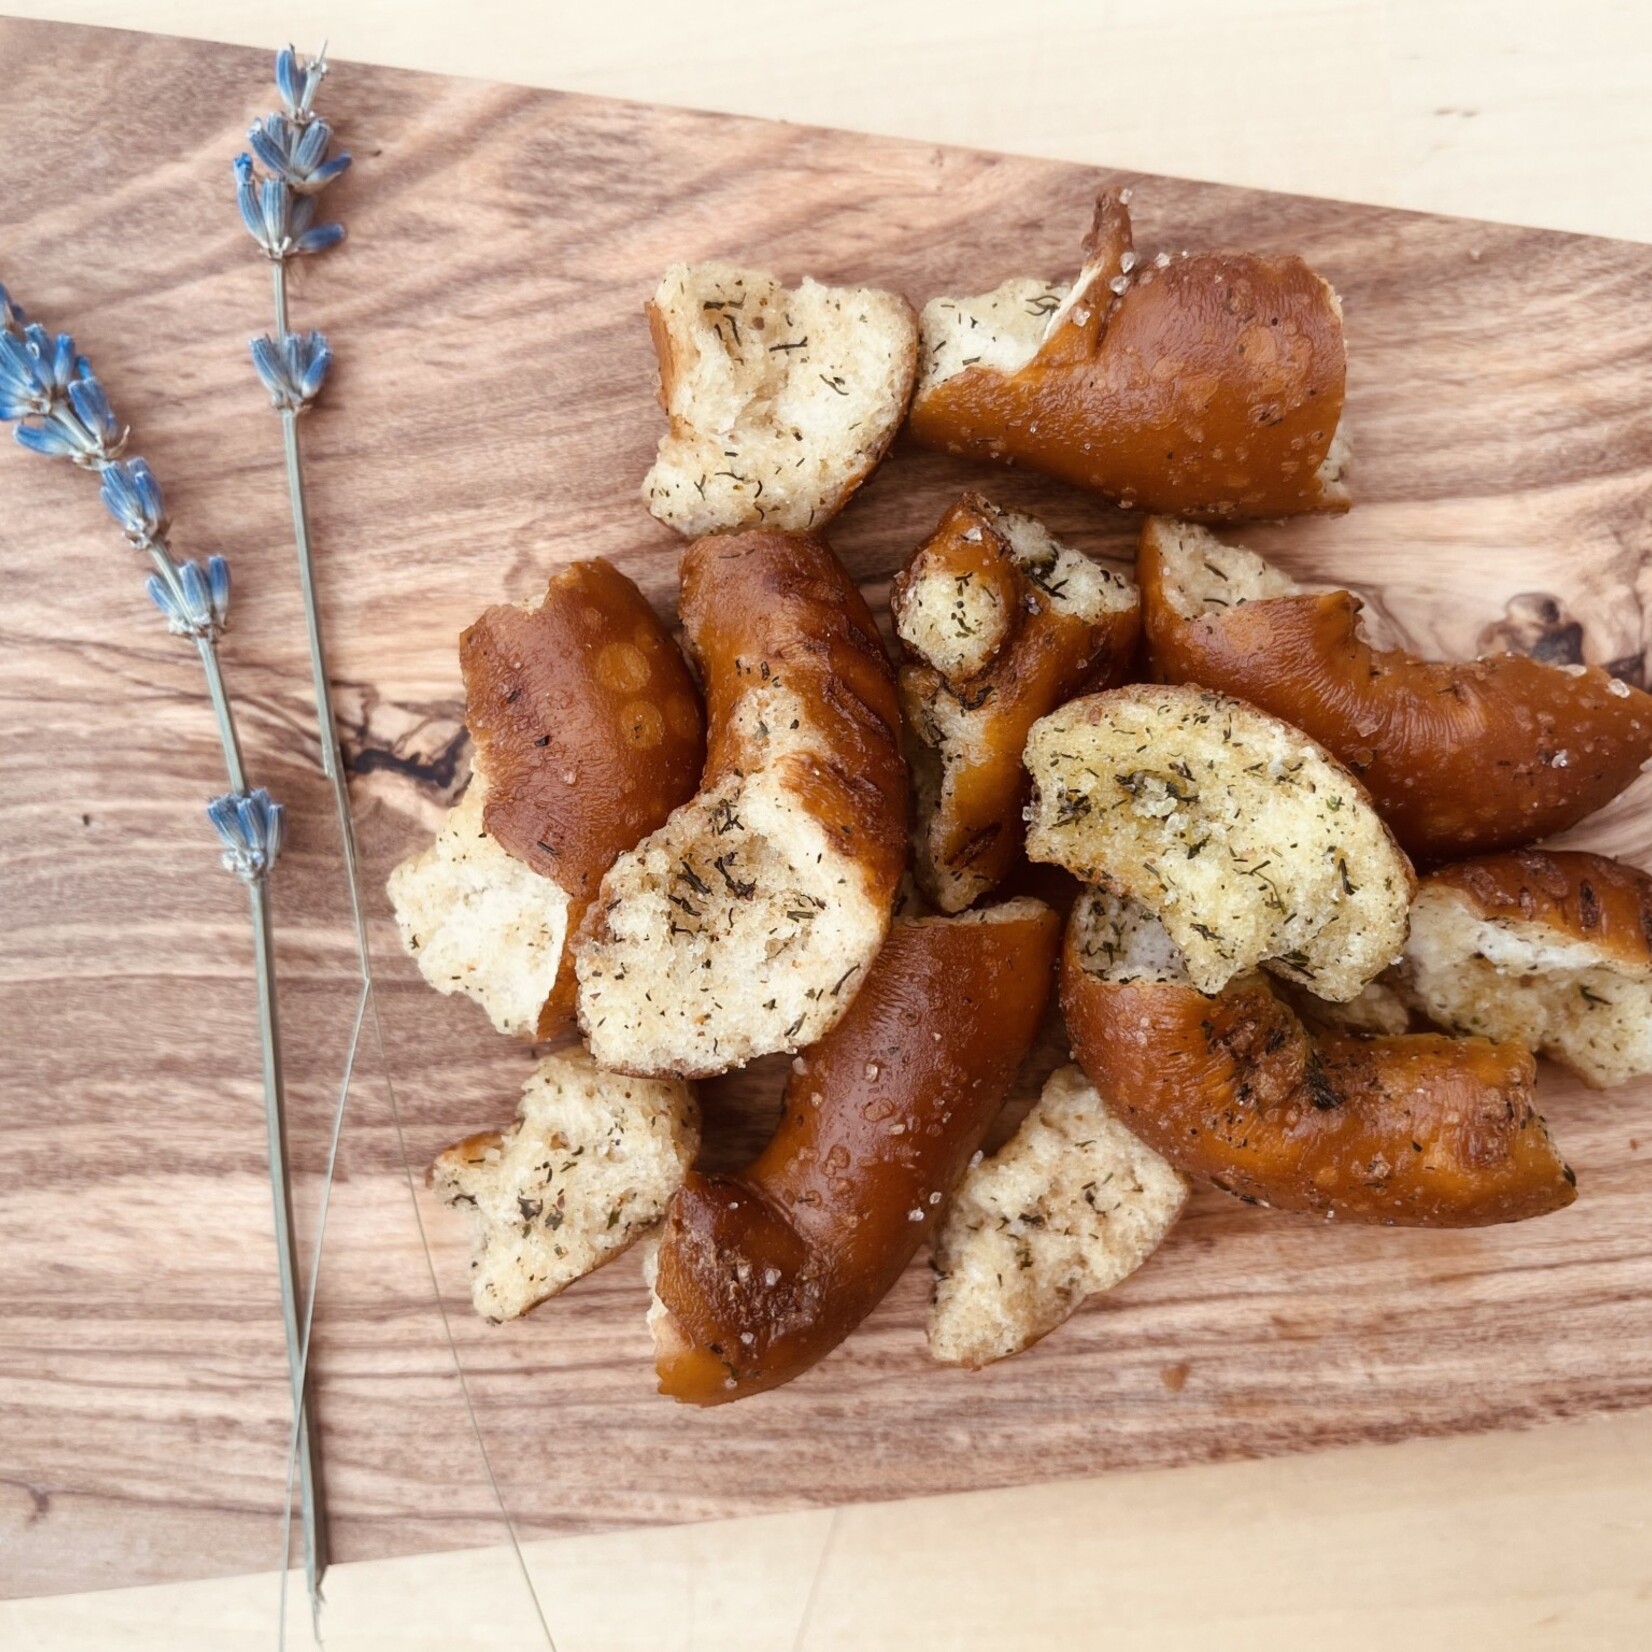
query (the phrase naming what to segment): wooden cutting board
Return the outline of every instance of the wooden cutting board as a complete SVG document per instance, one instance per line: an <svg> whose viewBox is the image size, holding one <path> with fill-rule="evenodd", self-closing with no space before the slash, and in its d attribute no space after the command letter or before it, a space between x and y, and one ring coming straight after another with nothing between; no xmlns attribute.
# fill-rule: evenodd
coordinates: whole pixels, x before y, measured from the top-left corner
<svg viewBox="0 0 1652 1652"><path fill-rule="evenodd" d="M1245 536L1295 573L1358 586L1386 631L1438 655L1469 655L1494 633L1552 658L1599 660L1643 682L1652 586L1652 248L341 64L323 96L357 163L328 201L350 226L345 248L296 276L294 324L327 329L339 360L304 438L333 667L344 706L397 1105L415 1168L456 1135L508 1119L531 1055L492 1033L475 1007L431 994L398 951L381 882L462 787L467 765L455 636L487 602L532 596L561 561L605 554L670 611L677 544L636 499L660 426L642 302L669 260L719 257L926 296L1071 271L1098 184L1133 182L1139 246L1300 249L1346 300L1357 507L1349 518L1254 529ZM1 450L0 991L6 1156L0 1210L0 1593L25 1594L249 1570L273 1564L288 1430L243 894L220 870L199 806L223 781L194 657L163 632L87 477ZM1652 1085L1599 1096L1546 1069L1542 1104L1580 1177L1575 1208L1514 1228L1444 1235L1332 1228L1202 1195L1151 1266L1027 1355L975 1376L931 1366L920 1333L928 1276L919 1264L848 1345L790 1389L704 1414L653 1395L638 1262L628 1256L520 1324L490 1329L468 1314L465 1232L419 1193L469 1390L507 1503L524 1536L910 1495L1413 1435L1504 1428L1652 1403ZM226 553L238 584L225 657L254 775L290 806L292 837L274 882L303 1231L314 1242L316 1191L355 994L338 850L320 778L275 423L248 368L244 339L269 325L267 277L234 215L229 161L272 94L264 55L129 34L0 21L0 278L47 324L75 331L167 488L181 554ZM429 1284L376 1049L367 1045L348 1109L317 1312L317 1405L337 1559L436 1549L501 1537ZM1129 520L1078 493L900 448L834 529L834 544L873 597L963 484L979 485L1099 555L1129 555ZM773 1061L709 1088L709 1154L735 1161L768 1130L780 1083ZM1645 780L1576 840L1652 862L1652 781Z"/></svg>

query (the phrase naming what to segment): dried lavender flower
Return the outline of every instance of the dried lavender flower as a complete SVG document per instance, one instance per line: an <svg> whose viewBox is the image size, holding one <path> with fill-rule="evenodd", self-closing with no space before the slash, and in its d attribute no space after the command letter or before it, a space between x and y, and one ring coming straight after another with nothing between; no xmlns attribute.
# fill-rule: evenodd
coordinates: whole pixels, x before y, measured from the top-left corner
<svg viewBox="0 0 1652 1652"><path fill-rule="evenodd" d="M325 44L314 58L300 60L293 46L289 45L278 52L275 72L276 82L290 117L301 124L310 120L313 100L327 71Z"/></svg>
<svg viewBox="0 0 1652 1652"><path fill-rule="evenodd" d="M259 336L249 342L254 365L271 398L272 405L279 410L304 411L320 391L333 358L325 335L318 331Z"/></svg>
<svg viewBox="0 0 1652 1652"><path fill-rule="evenodd" d="M311 106L326 70L325 51L301 63L290 45L277 56L276 79L287 113L274 112L254 122L248 133L252 154L243 153L235 159L237 202L243 223L268 258L280 263L292 257L321 253L340 243L346 233L339 223L315 223L317 195L350 167L349 154L328 155L333 135L327 123L314 115ZM266 169L260 175L253 157Z"/></svg>
<svg viewBox="0 0 1652 1652"><path fill-rule="evenodd" d="M16 421L15 439L22 446L50 457L67 457L83 467L101 470L118 457L128 434L114 415L106 392L68 334L51 335L38 324L24 324L21 310L4 294L4 327L0 329L0 421Z"/></svg>
<svg viewBox="0 0 1652 1652"><path fill-rule="evenodd" d="M273 800L265 788L255 788L249 792L229 793L213 799L207 806L208 816L223 846L222 862L225 868L247 884L264 878L278 856L284 834L284 807Z"/></svg>
<svg viewBox="0 0 1652 1652"><path fill-rule="evenodd" d="M106 508L135 548L143 549L164 543L170 526L161 489L146 460L139 456L129 461L117 461L105 467L102 474L101 496Z"/></svg>
<svg viewBox="0 0 1652 1652"><path fill-rule="evenodd" d="M259 177L250 155L242 154L236 158L237 202L244 225L268 258L281 263L292 257L317 254L337 245L345 237L342 224L314 224L316 195L297 193L280 177Z"/></svg>
<svg viewBox="0 0 1652 1652"><path fill-rule="evenodd" d="M351 156L345 152L329 158L327 152L333 135L326 121L316 117L301 125L278 113L272 113L253 123L248 140L255 155L271 176L279 179L301 195L317 193L351 166Z"/></svg>
<svg viewBox="0 0 1652 1652"><path fill-rule="evenodd" d="M176 635L215 638L226 629L230 591L229 567L223 556L211 555L207 560L204 570L198 562L190 559L177 566L177 584L170 584L159 575L151 575L147 583L149 595L166 618L169 630Z"/></svg>

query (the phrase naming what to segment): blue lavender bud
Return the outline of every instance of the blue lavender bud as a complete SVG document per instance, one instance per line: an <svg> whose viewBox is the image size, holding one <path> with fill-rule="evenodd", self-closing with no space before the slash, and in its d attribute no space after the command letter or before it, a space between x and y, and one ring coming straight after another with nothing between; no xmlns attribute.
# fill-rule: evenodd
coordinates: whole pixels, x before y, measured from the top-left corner
<svg viewBox="0 0 1652 1652"><path fill-rule="evenodd" d="M291 195L286 185L279 178L267 178L261 181L259 195L260 213L264 226L264 247L273 256L283 256L288 242Z"/></svg>
<svg viewBox="0 0 1652 1652"><path fill-rule="evenodd" d="M292 251L299 255L313 255L327 251L339 244L345 237L345 227L337 223L327 223L306 231L294 241Z"/></svg>
<svg viewBox="0 0 1652 1652"><path fill-rule="evenodd" d="M289 166L300 129L295 127L288 117L280 114L270 114L255 121L249 129L248 138L254 155L272 174L284 176Z"/></svg>
<svg viewBox="0 0 1652 1652"><path fill-rule="evenodd" d="M249 341L253 364L278 410L302 411L311 403L321 388L333 358L325 336L317 331L283 335L278 339L265 335Z"/></svg>
<svg viewBox="0 0 1652 1652"><path fill-rule="evenodd" d="M25 312L12 299L4 284L0 282L0 334L15 333L20 334L26 319Z"/></svg>
<svg viewBox="0 0 1652 1652"><path fill-rule="evenodd" d="M343 152L329 158L328 153L332 135L326 122L318 118L312 120L303 130L292 153L286 180L299 192L309 194L317 193L349 168L352 156Z"/></svg>
<svg viewBox="0 0 1652 1652"><path fill-rule="evenodd" d="M74 411L82 424L98 438L101 450L113 453L122 444L125 433L114 414L106 393L99 380L92 374L82 358L79 364L81 375L68 385L68 396Z"/></svg>
<svg viewBox="0 0 1652 1652"><path fill-rule="evenodd" d="M335 224L312 226L316 209L314 193L299 193L281 177L260 177L254 170L250 156L242 155L236 161L238 205L244 224L268 257L276 261L326 251L344 238L343 227Z"/></svg>
<svg viewBox="0 0 1652 1652"><path fill-rule="evenodd" d="M19 445L45 456L77 458L84 451L69 429L60 423L53 421L43 424L19 424L14 434Z"/></svg>
<svg viewBox="0 0 1652 1652"><path fill-rule="evenodd" d="M72 336L60 333L50 345L50 377L54 390L61 394L67 392L76 372L78 359ZM46 360L45 350L42 350L42 361ZM28 331L31 335L37 330L31 327ZM44 340L44 330L40 329L41 335Z"/></svg>
<svg viewBox="0 0 1652 1652"><path fill-rule="evenodd" d="M222 863L226 870L249 883L265 878L278 856L284 834L284 809L261 787L245 793L228 793L213 799L207 806L207 813L223 847Z"/></svg>
<svg viewBox="0 0 1652 1652"><path fill-rule="evenodd" d="M51 410L51 387L43 375L38 358L24 334L0 333L0 390L7 391L27 405L28 411L43 414Z"/></svg>
<svg viewBox="0 0 1652 1652"><path fill-rule="evenodd" d="M151 575L146 587L151 598L167 620L168 629L174 634L215 639L227 626L230 584L228 564L220 555L208 558L205 570L193 560L176 565L177 580L176 587L159 574Z"/></svg>
<svg viewBox="0 0 1652 1652"><path fill-rule="evenodd" d="M309 119L315 96L327 71L325 44L315 58L300 60L294 48L290 45L278 52L276 66L276 82L290 117L301 124Z"/></svg>
<svg viewBox="0 0 1652 1652"><path fill-rule="evenodd" d="M331 129L323 119L313 118L305 125L298 125L283 115L271 114L254 123L249 131L249 141L257 158L269 172L297 192L306 194L317 193L349 167L351 158L345 153L329 159L327 153L332 137Z"/></svg>
<svg viewBox="0 0 1652 1652"><path fill-rule="evenodd" d="M302 103L304 87L303 78L295 48L290 45L278 51L276 63L276 83L289 113L296 114Z"/></svg>
<svg viewBox="0 0 1652 1652"><path fill-rule="evenodd" d="M103 471L101 495L106 508L130 541L140 549L164 542L169 526L161 489L146 461L140 457L108 465Z"/></svg>

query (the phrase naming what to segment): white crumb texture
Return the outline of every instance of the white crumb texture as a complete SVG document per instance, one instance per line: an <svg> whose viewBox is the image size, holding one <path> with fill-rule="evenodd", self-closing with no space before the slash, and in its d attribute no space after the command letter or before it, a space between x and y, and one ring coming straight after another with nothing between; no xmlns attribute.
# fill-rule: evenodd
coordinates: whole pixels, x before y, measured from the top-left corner
<svg viewBox="0 0 1652 1652"><path fill-rule="evenodd" d="M948 1206L933 1249L937 1280L927 1326L930 1351L938 1361L977 1368L1022 1350L1067 1320L1087 1298L1118 1285L1150 1257L1180 1215L1189 1185L1169 1164L1118 1121L1075 1065L1054 1072L1035 1107L1003 1149L968 1170Z"/></svg>
<svg viewBox="0 0 1652 1652"><path fill-rule="evenodd" d="M1303 734L1237 700L1191 688L1140 686L1074 701L1034 725L1025 753L1035 792L1029 811L1028 856L1062 866L1081 880L1131 896L1156 915L1183 954L1192 984L1209 994L1262 963L1327 1000L1346 1002L1400 956L1412 885L1409 865L1352 777Z"/></svg>
<svg viewBox="0 0 1652 1652"><path fill-rule="evenodd" d="M990 292L972 297L942 296L927 302L920 316L920 369L917 396L922 396L941 382L974 367L1006 374L1017 372L1034 358L1070 290L1067 284L1017 276Z"/></svg>
<svg viewBox="0 0 1652 1652"><path fill-rule="evenodd" d="M1410 933L1400 974L1403 992L1430 1020L1452 1031L1518 1042L1563 1064L1593 1087L1606 1088L1652 1072L1652 974L1628 967L1598 947L1541 923L1483 917L1462 892L1425 884L1413 906Z"/></svg>
<svg viewBox="0 0 1652 1652"><path fill-rule="evenodd" d="M995 584L951 572L921 555L914 564L894 616L897 635L908 651L934 668L956 690L994 665L1015 624ZM1135 606L1139 600L1135 582L1059 541L1035 516L988 506L985 522L1002 542L1019 573L1047 599L1050 609L1088 624ZM1023 615L1023 624L1036 623L1036 615Z"/></svg>
<svg viewBox="0 0 1652 1652"><path fill-rule="evenodd" d="M458 804L449 812L430 847L397 865L387 884L403 943L428 983L444 994L461 993L478 1003L501 1033L534 1038L541 1011L556 981L567 937L570 898L560 885L513 857L484 831L483 820L487 783L478 769Z"/></svg>
<svg viewBox="0 0 1652 1652"><path fill-rule="evenodd" d="M1046 595L1055 611L1092 624L1108 615L1135 607L1139 599L1134 579L1110 570L1057 539L1042 522L1029 514L1007 510L995 511L995 524L1008 542L1012 556L1022 573Z"/></svg>
<svg viewBox="0 0 1652 1652"><path fill-rule="evenodd" d="M1138 902L1103 889L1088 889L1074 905L1071 922L1081 964L1089 972L1115 984L1186 984L1189 980L1184 956L1159 919Z"/></svg>
<svg viewBox="0 0 1652 1652"><path fill-rule="evenodd" d="M470 1212L475 1240L470 1271L475 1312L494 1323L518 1317L619 1253L659 1222L698 1150L698 1107L690 1088L680 1080L627 1077L600 1069L586 1052L576 1049L543 1060L523 1089L516 1122L503 1132L471 1138L444 1151L431 1166L431 1185L443 1204Z"/></svg>
<svg viewBox="0 0 1652 1652"><path fill-rule="evenodd" d="M800 786L827 756L802 699L776 682L745 694L734 713L734 728L760 761L693 799L609 870L598 899L601 927L582 941L576 952L580 1023L598 1060L623 1070L707 1076L779 1050L795 1050L821 1037L846 1010L888 929L889 904L874 897L862 866L839 848L802 801Z"/></svg>
<svg viewBox="0 0 1652 1652"><path fill-rule="evenodd" d="M896 634L907 650L939 671L951 683L966 681L989 667L1011 632L1015 617L999 588L992 582L976 579L972 573L956 574L920 560L893 615Z"/></svg>
<svg viewBox="0 0 1652 1652"><path fill-rule="evenodd" d="M670 344L660 372L669 427L642 490L651 514L688 536L763 525L795 532L828 522L880 459L905 415L917 363L917 329L911 308L900 295L871 288L832 288L808 279L789 290L768 274L717 263L671 266L652 300Z"/></svg>
<svg viewBox="0 0 1652 1652"><path fill-rule="evenodd" d="M1171 609L1182 619L1191 620L1256 601L1299 594L1300 587L1258 555L1242 547L1226 545L1205 527L1161 517L1150 519L1144 527L1144 537L1150 537L1163 562L1165 597Z"/></svg>

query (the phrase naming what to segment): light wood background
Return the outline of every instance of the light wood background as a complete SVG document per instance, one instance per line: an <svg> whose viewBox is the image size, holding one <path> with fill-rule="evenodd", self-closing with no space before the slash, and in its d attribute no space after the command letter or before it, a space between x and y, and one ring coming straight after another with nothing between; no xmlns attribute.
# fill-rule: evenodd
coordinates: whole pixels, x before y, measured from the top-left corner
<svg viewBox="0 0 1652 1652"><path fill-rule="evenodd" d="M15 726L8 887L35 921L9 928L8 981L47 1036L16 1059L55 1117L10 1135L48 1192L70 1185L61 1162L94 1138L108 1153L98 1221L80 1228L38 1192L7 1205L7 1416L28 1440L3 1554L24 1588L71 1588L267 1563L281 1450L279 1358L257 1142L241 910L193 827L192 809L215 780L191 669L110 573L121 554L76 476L20 471L6 475L40 516L10 516L0 533L68 548L102 597L94 612L67 589L7 607L66 645L12 660L32 727ZM455 130L477 150L465 248L448 252L439 189L346 186L356 266L320 265L298 306L358 345L310 432L322 521L354 511L360 538L322 553L350 584L334 625L359 717L375 853L391 856L455 776L453 634L476 607L538 571L546 537L567 533L573 554L620 550L650 579L667 538L636 517L627 495L652 443L646 346L624 323L664 257L766 243L781 267L921 283L1003 273L1029 245L1050 270L1067 266L1086 183L1050 168L961 166L965 199L940 208L893 147L788 136L780 163L753 137L741 163L808 191L840 187L848 153L901 208L898 244L844 208L808 224L759 218L724 178L677 223L631 224L643 187L597 209L602 235L570 238L569 179L506 180L498 158L533 140L531 102L456 86L427 117L426 134ZM1602 1207L1593 1213L1581 1292L1572 1235L1537 1245L1544 1223L1388 1282L1395 1295L1350 1302L1378 1253L1326 1253L1324 1236L1202 1207L1158 1286L1086 1320L1038 1379L1033 1356L987 1377L1019 1397L923 1395L968 1380L922 1370L916 1285L874 1321L851 1368L788 1423L862 1459L842 1481L811 1467L805 1497L866 1496L1015 1477L1059 1472L1225 1451L1536 1418L1647 1398L1646 1281L1633 1256L1637 1162L1605 1103L1557 1091L1550 1112ZM1560 589L1584 621L1592 657L1627 659L1644 646L1636 607L1544 557L1555 543L1631 582L1644 540L1646 332L1625 296L1649 266L1631 253L1617 277L1560 243L1487 231L1417 246L1425 228L1288 202L1260 240L1311 246L1352 302L1364 509L1339 528L1278 538L1352 580L1379 549L1390 612L1440 645L1466 648L1498 608L1482 577L1455 587L1441 547L1495 556L1515 589ZM344 934L301 747L306 711L286 568L270 431L225 340L263 326L262 291L232 223L192 236L196 263L180 278L165 247L121 232L124 268L98 274L92 248L117 240L114 223L217 225L226 202L206 168L173 164L146 181L151 154L71 147L82 92L57 45L8 53L51 117L7 169L43 192L4 205L7 277L44 312L71 317L110 380L136 387L140 444L168 479L179 519L233 554L242 584L230 662L259 729L260 775L308 811L282 890L307 921L289 976L313 1156L343 1018ZM376 1093L358 1096L329 1272L341 1334L321 1354L345 1553L433 1547L497 1536L442 1359ZM511 1350L462 1325L495 1451L515 1465L506 1493L528 1529L770 1506L799 1496L797 1465L724 1429L692 1441L646 1392L633 1278L585 1285ZM402 1104L425 1151L507 1096L521 1061L478 1031L473 1014L410 991ZM167 112L176 155L233 151L236 127L262 104L262 62L113 58L106 42L100 87L188 84L194 109ZM619 1470L648 1469L643 1498L575 1508L538 1452L610 1408L612 1373L580 1371L593 1356L632 1373ZM904 460L841 536L862 573L901 555L954 480L938 461ZM1308 1257L1287 1304L1323 1317L1254 1334L1235 1389L1231 1318L1199 1319L1217 1249L1251 1286ZM1402 320L1471 358L1492 383L1423 385L1462 450L1412 427L1380 361L1404 358ZM341 70L329 95L352 111L350 141L434 170L443 156L410 133L409 83ZM571 429L524 429L570 361L534 353L563 327L625 366ZM1139 195L1144 240L1258 231L1254 205L1179 185ZM1567 381L1578 350L1553 317L1581 313L1614 321L1589 408ZM533 385L454 382L491 321L503 327ZM1018 480L1004 489L1100 549L1119 540L1094 514ZM131 1033L147 1021L151 1069L176 1116L156 1167L153 1094L131 1095ZM1483 282L1551 295L1537 341L1484 304ZM641 410L607 476L582 475L576 459L629 405ZM1491 416L1499 395L1546 409L1536 458ZM383 485L384 450L412 458L431 492L416 502ZM948 214L1021 204L963 253ZM448 422L505 408L482 466ZM70 182L88 164L117 180L100 223ZM408 403L399 345L453 405ZM894 1394L912 1437L890 1443L864 1414ZM552 314L506 290L525 265L556 300ZM437 318L445 337L386 318L387 301ZM190 982L158 1016L147 992L164 973ZM664 139L646 187L664 189L681 156ZM610 118L585 144L611 154L631 129ZM1079 1402L1103 1358L1109 1416ZM386 1454L387 1418L430 1455ZM555 1371L575 1378L574 1405L545 1405ZM1447 1395L1430 1378L1445 1359L1469 1380ZM160 406L144 393L172 372L182 395ZM461 1244L439 1256L449 1283L462 1281ZM1038 1381L1032 1436L1013 1416ZM1517 1364L1486 1328L1520 1331ZM1190 1381L1175 1395L1161 1375L1185 1362ZM473 279L450 295L446 276L468 260ZM220 433L212 454L194 439L203 418ZM1278 1306L1251 1293L1247 1327ZM138 944L109 959L114 928Z"/></svg>

